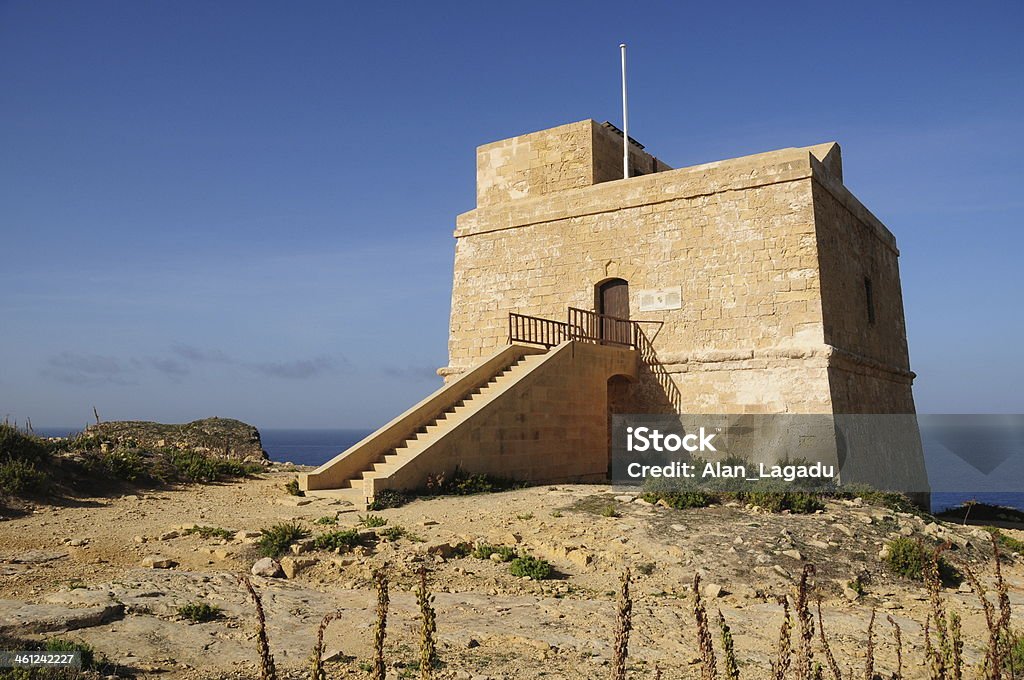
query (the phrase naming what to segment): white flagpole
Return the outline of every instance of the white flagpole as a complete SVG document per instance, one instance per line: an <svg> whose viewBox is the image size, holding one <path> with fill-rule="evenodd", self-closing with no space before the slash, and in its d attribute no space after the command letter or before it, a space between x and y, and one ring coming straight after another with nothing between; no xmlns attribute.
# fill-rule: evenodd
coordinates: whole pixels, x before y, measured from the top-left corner
<svg viewBox="0 0 1024 680"><path fill-rule="evenodd" d="M621 61L622 85L623 130L624 143L623 150L623 172L624 178L629 178L629 137L627 100L626 77L626 43L620 43Z"/></svg>

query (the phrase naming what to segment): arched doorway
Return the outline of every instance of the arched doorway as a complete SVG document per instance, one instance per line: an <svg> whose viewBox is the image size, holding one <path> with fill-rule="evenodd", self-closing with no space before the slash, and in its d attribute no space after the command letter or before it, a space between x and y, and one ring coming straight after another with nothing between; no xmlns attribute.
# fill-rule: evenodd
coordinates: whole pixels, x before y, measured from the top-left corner
<svg viewBox="0 0 1024 680"><path fill-rule="evenodd" d="M624 375L613 375L607 381L607 474L609 479L613 479L613 419L615 415L619 415L635 413L634 379Z"/></svg>
<svg viewBox="0 0 1024 680"><path fill-rule="evenodd" d="M611 344L630 344L630 325L623 322L630 317L628 282L620 278L613 278L604 281L596 286L595 295L595 309L597 313L611 318L602 318L599 330L602 341Z"/></svg>

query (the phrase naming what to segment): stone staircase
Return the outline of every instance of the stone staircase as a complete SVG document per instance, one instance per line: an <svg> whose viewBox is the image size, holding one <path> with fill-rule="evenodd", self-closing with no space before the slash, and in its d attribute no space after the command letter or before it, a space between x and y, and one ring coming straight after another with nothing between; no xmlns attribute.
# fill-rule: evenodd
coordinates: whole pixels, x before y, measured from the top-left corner
<svg viewBox="0 0 1024 680"><path fill-rule="evenodd" d="M371 496L366 480L389 476L400 466L419 455L459 424L468 420L483 407L491 402L509 386L539 364L544 358L544 353L523 353L510 359L511 363L502 363L482 379L478 376L475 388L458 390L458 384L441 389L441 393L456 387L454 399L435 416L406 431L404 438L396 445L383 448L365 458L352 475L333 483L333 488L309 489L310 483L302 478L308 496L339 499L348 501L361 508ZM345 456L346 452L320 468L318 472ZM530 352L543 352L533 348L518 348ZM365 440L352 449L365 444Z"/></svg>

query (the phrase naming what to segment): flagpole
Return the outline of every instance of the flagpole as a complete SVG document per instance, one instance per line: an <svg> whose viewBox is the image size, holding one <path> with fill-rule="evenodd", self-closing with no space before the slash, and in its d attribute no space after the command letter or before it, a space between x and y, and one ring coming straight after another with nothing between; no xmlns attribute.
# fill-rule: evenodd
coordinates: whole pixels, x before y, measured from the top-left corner
<svg viewBox="0 0 1024 680"><path fill-rule="evenodd" d="M629 178L629 139L628 116L627 100L626 77L626 43L620 43L621 61L622 91L623 127L623 174L624 178Z"/></svg>

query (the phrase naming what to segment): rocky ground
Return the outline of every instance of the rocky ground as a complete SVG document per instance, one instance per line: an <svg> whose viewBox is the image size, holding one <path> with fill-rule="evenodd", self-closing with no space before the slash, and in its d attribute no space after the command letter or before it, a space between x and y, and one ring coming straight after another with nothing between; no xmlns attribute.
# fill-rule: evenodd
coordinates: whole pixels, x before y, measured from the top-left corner
<svg viewBox="0 0 1024 680"><path fill-rule="evenodd" d="M804 563L816 564L815 591L822 596L825 625L834 652L843 665L863 669L867 625L872 609L877 609L875 657L886 677L896 667L888 614L903 628L905 677L924 678L922 625L929 607L923 586L888 574L878 555L887 542L900 535L952 541L952 560L971 566L990 587L992 575L989 535L976 527L941 523L852 500L832 502L816 515L771 514L740 505L681 510L659 507L603 486L560 485L473 496L432 498L376 513L407 535L338 554L300 545L282 561L287 577L251 577L264 599L271 645L282 677L303 677L320 620L327 612L341 612L327 632L328 677L363 677L372 654L373 568L388 565L392 594L388 630L388 657L393 678L417 677L418 622L413 591L418 567L427 565L435 601L443 678L607 678L620 572L630 567L635 579L629 678L653 678L656 665L666 678L699 678L690 582L699 571L713 619L719 608L731 627L743 677L767 678L783 613L773 595L792 594ZM166 678L257 678L254 609L238 580L259 558L255 539L260 529L295 520L314 533L359 526L361 512L338 501L289 497L282 487L294 474L279 469L252 480L84 499L62 506L38 505L22 516L0 522L0 635L24 638L59 636L86 642L112 662L112 672ZM507 564L461 555L456 546L481 542L515 547L552 562L558 578L534 582L510 575ZM949 607L963 614L967 659L977 662L988 635L977 596L964 586L943 592ZM1010 555L1004 565L1017 628L1024 608L1024 562ZM177 614L180 605L202 601L221 607L224 616L208 623L190 623ZM229 529L233 537L205 539L183 532L194 525ZM862 596L848 587L857 577L865 584ZM336 527L314 523L323 516L336 519Z"/></svg>

